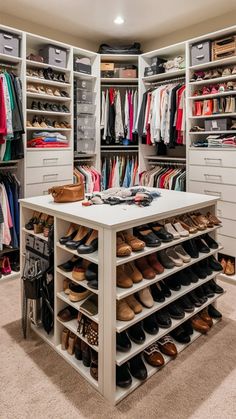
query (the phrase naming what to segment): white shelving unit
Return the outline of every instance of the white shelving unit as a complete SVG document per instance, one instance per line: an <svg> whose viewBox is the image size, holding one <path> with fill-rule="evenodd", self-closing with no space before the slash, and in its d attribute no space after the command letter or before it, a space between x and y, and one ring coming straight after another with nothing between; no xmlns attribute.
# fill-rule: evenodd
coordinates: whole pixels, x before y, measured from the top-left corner
<svg viewBox="0 0 236 419"><path fill-rule="evenodd" d="M55 297L54 330L48 337L42 328L33 325L33 329L42 338L112 404L116 404L142 383L134 378L129 388L123 389L116 387L116 379L115 375L116 367L122 365L150 345L210 304L215 302L220 295L216 294L200 307L194 309L193 313L187 313L182 320L173 320L170 329L160 329L156 336L146 334L146 340L141 346L133 343L130 351L126 353L116 352L116 334L121 332L138 322L161 309L182 296L204 284L217 276L216 272L204 279L186 286L182 286L178 293L173 291L171 297L166 299L164 303L155 303L151 309L146 308L131 321L123 322L116 319L116 302L177 272L221 250L221 246L207 254L199 254L198 259L193 259L183 266L164 271L164 273L149 281L145 280L129 289L122 289L116 286L116 270L117 266L188 240L188 239L200 236L206 232L204 231L164 244L156 248L145 248L142 252L134 253L129 257L121 258L116 257L116 233L140 225L177 216L184 213L199 210L204 213L208 211L216 213L217 198L189 193L161 190L161 196L152 202L148 208L141 208L134 206L119 205L114 207L106 205L94 206L85 209L80 202L65 204L55 204L50 196L35 197L21 200L21 223L22 227L21 254L25 252L25 241L27 230L23 227L31 216L33 211L42 211L54 217L55 252L54 281ZM59 311L69 305L80 311L82 302L71 302L68 295L63 292L63 278L68 278L97 294L98 298L98 315L88 316L99 325L99 347L93 348L98 353L99 373L98 383L91 376L89 370L77 359L61 349L61 331L66 327L87 343L86 337L81 337L77 329L77 320L72 320L67 323L62 322L57 315ZM70 273L66 273L59 268L61 264L71 259L77 253L58 243L59 238L64 235L68 228L70 223L81 225L97 230L99 243L98 250L95 254L84 254L83 258L98 265L99 289L94 291L90 289L86 281L75 281ZM148 372L148 378L160 370L146 365ZM217 229L211 228L206 231L214 237ZM189 345L176 344L179 352ZM195 331L191 343L201 335ZM165 356L166 364L171 360Z"/></svg>

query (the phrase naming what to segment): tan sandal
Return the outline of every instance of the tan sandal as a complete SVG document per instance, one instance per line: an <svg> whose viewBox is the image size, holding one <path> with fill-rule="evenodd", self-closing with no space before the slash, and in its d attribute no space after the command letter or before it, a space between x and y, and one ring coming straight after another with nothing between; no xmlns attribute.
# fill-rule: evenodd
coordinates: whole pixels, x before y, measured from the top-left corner
<svg viewBox="0 0 236 419"><path fill-rule="evenodd" d="M46 94L52 96L54 95L52 89L47 87L46 90Z"/></svg>

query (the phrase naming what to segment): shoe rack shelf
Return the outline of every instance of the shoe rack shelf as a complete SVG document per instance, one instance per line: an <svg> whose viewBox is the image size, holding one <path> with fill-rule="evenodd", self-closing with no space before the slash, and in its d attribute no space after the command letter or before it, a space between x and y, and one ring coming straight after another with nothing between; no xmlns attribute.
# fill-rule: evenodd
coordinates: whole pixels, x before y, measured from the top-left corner
<svg viewBox="0 0 236 419"><path fill-rule="evenodd" d="M87 289L94 293L94 294L98 294L98 290L94 289L90 288L87 281L86 280L80 281L77 280L72 277L72 273L70 272L65 272L61 269L58 266L56 269L58 273L69 279L75 283L82 286Z"/></svg>
<svg viewBox="0 0 236 419"><path fill-rule="evenodd" d="M222 76L214 78L198 80L194 81L190 81L189 84L191 86L207 85L210 84L222 83L230 81L235 81L236 79L236 74L232 74L234 75Z"/></svg>
<svg viewBox="0 0 236 419"><path fill-rule="evenodd" d="M118 403L126 397L137 388L140 386L140 381L136 379L133 379L132 383L129 389L128 390L126 389L118 388L116 394L116 403ZM165 362L166 363L162 366L164 367L155 368L150 365L146 362L144 361L148 374L148 379L165 367L170 361L174 361L174 359L166 355L163 355ZM194 342L200 337L203 335L195 330L193 334L191 337L191 342L190 342L186 344L181 344L175 341L175 344L177 348L179 354L184 350L186 349ZM213 324L214 322L213 328L219 321L213 320Z"/></svg>
<svg viewBox="0 0 236 419"><path fill-rule="evenodd" d="M48 100L60 102L70 102L71 100L71 98L70 97L66 97L51 95L36 93L27 92L27 97L32 98L33 98L41 100Z"/></svg>
<svg viewBox="0 0 236 419"><path fill-rule="evenodd" d="M235 56L231 57L229 57L204 63L193 66L190 66L189 69L194 71L203 70L210 68L215 68L223 66L227 66L230 65L235 64Z"/></svg>
<svg viewBox="0 0 236 419"><path fill-rule="evenodd" d="M0 277L0 281L3 280L15 279L19 278L19 272L15 271L11 271L11 274L7 275L3 275L2 273L2 276Z"/></svg>
<svg viewBox="0 0 236 419"><path fill-rule="evenodd" d="M55 239L54 250L54 282L55 296L54 331L51 338L41 329L33 325L33 330L54 348L56 352L60 355L112 404L116 404L142 383L133 378L132 384L129 388L123 389L116 387L116 365L121 365L182 323L193 316L210 303L214 303L220 295L216 294L200 307L195 308L193 312L185 314L185 318L178 320L173 320L170 328L166 329L160 328L157 335L150 335L146 333L146 340L141 346L133 343L129 352L123 353L116 351L116 333L128 329L130 325L134 324L217 276L217 271L206 278L188 286L182 286L178 292L172 291L171 297L166 299L164 303L155 303L151 309L145 309L130 322L126 321L121 322L116 319L116 300L136 292L160 280L217 252L221 247L206 254L200 254L198 259L194 259L180 267L167 270L153 280L144 280L140 283L127 290L116 288L116 266L131 260L126 258L116 258L116 233L121 231L154 221L170 218L189 212L199 210L204 213L210 211L216 215L216 197L207 196L173 191L161 190L161 197L154 200L150 206L142 208L124 205L114 206L103 205L88 207L83 207L80 202L65 204L55 204L50 196L35 197L21 200L21 223L22 227L29 219L33 211L40 211L54 216L54 235ZM74 357L61 349L61 333L65 327L78 336L86 343L86 338L81 337L77 330L77 318L64 323L57 316L59 312L69 305L79 311L84 300L77 302L72 302L67 294L63 290L63 282L65 278L72 279L74 283L79 284L89 289L87 281L74 281L70 272L65 272L58 267L69 260L75 255L79 256L77 252L66 248L59 243L59 238L63 236L71 223L92 228L98 231L99 246L95 256L93 253L80 255L85 259L98 265L98 291L90 290L98 295L98 314L94 316L88 316L98 324L99 332L99 347L94 348L98 355L98 383L90 374L89 369ZM136 253L132 254L131 261L159 250L161 247L150 249L146 248L143 254ZM189 238L185 238L164 244L163 248L171 247ZM25 231L23 226L21 245L21 254L25 253L24 246ZM159 370L147 365L149 377ZM207 230L210 235L215 236L217 229L213 228ZM188 237L197 237L206 232L206 230ZM185 345L178 345L179 353L184 349ZM195 332L191 342L198 337Z"/></svg>
<svg viewBox="0 0 236 419"><path fill-rule="evenodd" d="M229 91L220 92L212 94L190 96L189 99L194 100L203 100L211 98L219 97L230 96L234 96L236 95L236 91L234 90L227 90Z"/></svg>
<svg viewBox="0 0 236 419"><path fill-rule="evenodd" d="M224 118L231 117L235 118L236 117L236 113L235 112L233 113L226 113L214 114L208 115L192 116L188 117L191 119L207 119L212 118L210 119L214 118L212 119L219 118Z"/></svg>
<svg viewBox="0 0 236 419"><path fill-rule="evenodd" d="M26 76L26 81L30 83L35 83L41 85L46 85L63 88L63 89L72 87L70 83L65 83L57 81L44 79L37 77Z"/></svg>

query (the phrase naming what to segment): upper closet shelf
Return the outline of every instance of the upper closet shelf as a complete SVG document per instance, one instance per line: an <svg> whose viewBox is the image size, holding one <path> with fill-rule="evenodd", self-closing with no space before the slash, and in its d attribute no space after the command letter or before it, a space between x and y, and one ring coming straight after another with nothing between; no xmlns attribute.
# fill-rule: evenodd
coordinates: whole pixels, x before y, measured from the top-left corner
<svg viewBox="0 0 236 419"><path fill-rule="evenodd" d="M90 79L94 79L97 77L91 74L88 74L80 72L74 71L73 73L75 78Z"/></svg>
<svg viewBox="0 0 236 419"><path fill-rule="evenodd" d="M216 67L221 65L225 65L236 64L236 56L232 56L234 57L230 57L218 60L211 61L207 63L198 64L194 66L189 66L190 70L198 70L211 68Z"/></svg>
<svg viewBox="0 0 236 419"><path fill-rule="evenodd" d="M138 62L139 55L130 54L102 54L100 55L101 59L101 62L111 61L112 62Z"/></svg>
<svg viewBox="0 0 236 419"><path fill-rule="evenodd" d="M26 60L26 64L28 67L45 68L49 68L49 67L57 71L62 72L70 72L70 69L59 67L61 66L51 65L47 63L39 62L30 60Z"/></svg>
<svg viewBox="0 0 236 419"><path fill-rule="evenodd" d="M9 63L13 63L17 64L21 62L22 62L22 58L0 53L0 62Z"/></svg>
<svg viewBox="0 0 236 419"><path fill-rule="evenodd" d="M138 83L138 78L101 78L101 83L111 84L133 84Z"/></svg>
<svg viewBox="0 0 236 419"><path fill-rule="evenodd" d="M175 77L184 76L185 74L185 69L181 69L183 70L178 70L170 72L167 72L159 74L155 74L150 76L142 77L142 80L145 82L152 82L166 80L170 80Z"/></svg>

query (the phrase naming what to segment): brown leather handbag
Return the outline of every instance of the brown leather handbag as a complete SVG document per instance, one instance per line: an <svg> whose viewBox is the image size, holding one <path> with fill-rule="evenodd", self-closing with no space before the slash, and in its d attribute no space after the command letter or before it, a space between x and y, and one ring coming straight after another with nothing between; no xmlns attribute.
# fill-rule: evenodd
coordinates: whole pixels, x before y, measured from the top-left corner
<svg viewBox="0 0 236 419"><path fill-rule="evenodd" d="M65 185L53 187L48 190L48 193L53 195L54 201L54 202L63 203L71 202L80 201L84 199L84 185L81 181L80 183L74 184Z"/></svg>

